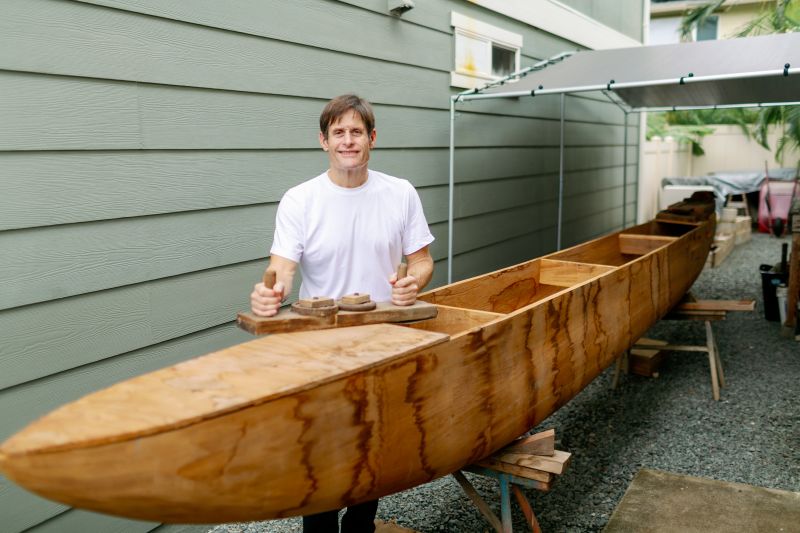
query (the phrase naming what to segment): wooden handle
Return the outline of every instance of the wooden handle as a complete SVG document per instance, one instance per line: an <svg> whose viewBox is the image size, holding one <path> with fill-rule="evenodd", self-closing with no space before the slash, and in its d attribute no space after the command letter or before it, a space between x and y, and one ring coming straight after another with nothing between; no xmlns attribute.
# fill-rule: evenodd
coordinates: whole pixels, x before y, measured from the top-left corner
<svg viewBox="0 0 800 533"><path fill-rule="evenodd" d="M276 282L276 272L273 270L267 269L264 274L263 278L263 282L266 288L272 289Z"/></svg>
<svg viewBox="0 0 800 533"><path fill-rule="evenodd" d="M398 265L397 272L397 280L399 280L407 276L407 264L403 262L402 262Z"/></svg>

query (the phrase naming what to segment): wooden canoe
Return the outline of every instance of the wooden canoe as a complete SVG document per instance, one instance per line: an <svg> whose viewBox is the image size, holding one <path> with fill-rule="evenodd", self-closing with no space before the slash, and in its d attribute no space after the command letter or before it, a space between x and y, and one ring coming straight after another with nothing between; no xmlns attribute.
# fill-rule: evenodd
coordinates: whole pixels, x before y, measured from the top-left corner
<svg viewBox="0 0 800 533"><path fill-rule="evenodd" d="M518 437L570 400L682 298L702 269L714 236L714 217L692 223L678 214L670 220L655 220L547 256L430 291L420 298L438 307L438 317L408 325L382 324L270 335L120 383L62 407L29 425L0 446L0 471L33 492L69 505L133 518L176 523L216 523L287 517L338 508L410 488L447 474L484 457Z"/></svg>

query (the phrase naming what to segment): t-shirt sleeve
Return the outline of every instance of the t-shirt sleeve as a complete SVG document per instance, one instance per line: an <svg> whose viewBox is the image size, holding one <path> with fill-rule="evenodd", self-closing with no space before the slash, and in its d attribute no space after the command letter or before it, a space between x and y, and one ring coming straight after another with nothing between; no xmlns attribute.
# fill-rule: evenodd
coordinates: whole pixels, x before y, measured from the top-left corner
<svg viewBox="0 0 800 533"><path fill-rule="evenodd" d="M289 259L295 262L299 262L302 256L304 248L303 213L303 205L290 189L283 197L277 210L274 236L270 253Z"/></svg>
<svg viewBox="0 0 800 533"><path fill-rule="evenodd" d="M407 215L405 228L403 236L403 255L409 255L419 250L433 242L434 238L428 226L423 210L420 198L417 192L409 182L408 187Z"/></svg>

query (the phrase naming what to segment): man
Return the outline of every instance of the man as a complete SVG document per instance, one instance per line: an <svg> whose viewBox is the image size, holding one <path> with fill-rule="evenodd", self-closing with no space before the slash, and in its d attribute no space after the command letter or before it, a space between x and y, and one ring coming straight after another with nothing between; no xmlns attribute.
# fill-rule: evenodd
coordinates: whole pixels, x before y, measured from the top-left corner
<svg viewBox="0 0 800 533"><path fill-rule="evenodd" d="M329 170L287 191L279 205L269 267L276 272L276 283L271 290L262 283L256 284L251 295L251 308L255 315L274 316L291 288L298 264L302 274L300 298L319 296L338 298L351 292L369 293L373 301L390 301L396 305L412 305L421 289L429 283L434 269L428 245L435 239L430 233L417 192L408 181L368 169L369 154L376 141L375 119L370 103L350 93L334 98L325 107L320 117L319 141L329 158ZM350 507L342 519L342 533L374 532L374 520L378 502L374 500ZM337 510L303 517L305 533L338 532ZM408 275L397 280L395 270L404 256L408 265Z"/></svg>

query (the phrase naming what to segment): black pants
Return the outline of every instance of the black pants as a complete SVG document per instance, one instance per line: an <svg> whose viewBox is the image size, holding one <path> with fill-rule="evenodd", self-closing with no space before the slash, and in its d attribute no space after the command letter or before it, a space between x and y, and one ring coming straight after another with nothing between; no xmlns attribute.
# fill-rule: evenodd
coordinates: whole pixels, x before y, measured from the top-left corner
<svg viewBox="0 0 800 533"><path fill-rule="evenodd" d="M375 500L348 507L342 519L341 533L373 533L375 529L374 521L378 505L378 500ZM317 514L305 516L303 518L303 533L338 533L338 509Z"/></svg>

